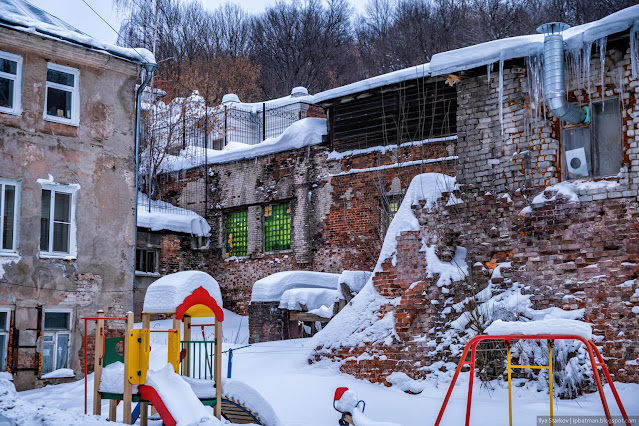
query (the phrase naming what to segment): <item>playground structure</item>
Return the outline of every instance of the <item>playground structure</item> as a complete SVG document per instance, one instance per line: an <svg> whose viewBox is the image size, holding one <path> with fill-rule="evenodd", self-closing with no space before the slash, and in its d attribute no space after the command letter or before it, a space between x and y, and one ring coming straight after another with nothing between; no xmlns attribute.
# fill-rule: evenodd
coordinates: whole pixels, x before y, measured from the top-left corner
<svg viewBox="0 0 639 426"><path fill-rule="evenodd" d="M85 318L85 414L87 410L87 344L86 329L87 321L96 321L93 402L93 414L100 415L103 398L109 401L109 420L116 421L116 408L119 402L123 402L124 424L131 424L140 419L140 424L144 426L148 423L148 409L151 404L167 426L180 422L177 418L184 410L176 408L175 401L189 401L195 412L205 406L213 407L215 418L223 417L235 423L265 424L256 413L234 398L223 395L222 378L222 344L224 315L219 288L215 280L204 272L188 271L165 276L150 285L145 298L141 328L134 328L133 313L129 312L126 317L106 317L103 311L99 311L96 317ZM167 367L158 371L149 371L151 345L150 333L168 333ZM122 387L120 392L102 389L107 366L111 375L119 366L118 362L123 362L123 369L115 371L122 376ZM151 314L169 314L172 319L172 328L165 330L150 330ZM120 337L106 337L105 330L106 321L125 321L124 335ZM191 320L198 317L215 317L215 323L193 325ZM204 326L214 326L214 340L208 342L204 333ZM203 340L192 340L192 327L201 327ZM122 341L123 355L118 354L116 347ZM131 410L133 402L138 402L135 410ZM182 327L184 331L184 340L180 338Z"/></svg>
<svg viewBox="0 0 639 426"><path fill-rule="evenodd" d="M561 334L535 334L531 335L521 334L508 334L506 335L480 335L473 338L466 344L435 423L435 426L440 426L447 405L460 372L464 365L469 365L469 371L470 377L468 385L467 403L465 421L465 426L469 426L470 419L477 346L484 340L503 341L507 350L508 397L509 413L509 425L513 425L512 393L511 372L513 368L548 369L549 375L550 423L553 424L553 387L552 350L555 340L577 340L584 344L587 352L608 425L619 424L613 422L599 374L598 367L601 369L609 385L626 426L630 426L631 424L602 356L594 342L579 335ZM510 346L514 340L547 340L549 352L548 366L520 365L512 365L511 360L511 353ZM471 359L467 360L469 350L471 354Z"/></svg>

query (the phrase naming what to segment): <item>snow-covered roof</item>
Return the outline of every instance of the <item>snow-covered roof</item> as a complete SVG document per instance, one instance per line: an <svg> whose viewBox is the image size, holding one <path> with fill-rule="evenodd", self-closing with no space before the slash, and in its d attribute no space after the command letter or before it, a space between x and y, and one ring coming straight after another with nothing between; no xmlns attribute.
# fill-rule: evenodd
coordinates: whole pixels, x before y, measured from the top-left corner
<svg viewBox="0 0 639 426"><path fill-rule="evenodd" d="M24 32L36 34L60 40L91 49L111 54L118 57L138 63L155 63L154 55L145 48L126 48L100 41L84 33L58 18L36 7L24 0L0 0L0 25Z"/></svg>
<svg viewBox="0 0 639 426"><path fill-rule="evenodd" d="M273 274L255 282L252 292L251 302L263 302L280 301L284 292L287 290L299 288L320 288L336 290L338 285L339 274L326 273L309 271L285 271Z"/></svg>
<svg viewBox="0 0 639 426"><path fill-rule="evenodd" d="M360 271L344 270L340 275L338 282L340 284L344 283L349 287L352 292L357 293L363 288L366 283L372 276L372 272L368 271Z"/></svg>
<svg viewBox="0 0 639 426"><path fill-rule="evenodd" d="M332 317L334 312L333 309L334 303L340 301L340 295L339 290L326 288L294 288L284 291L280 299L279 309L293 310L297 311L302 310L301 305L304 305L308 310L308 312L326 318Z"/></svg>
<svg viewBox="0 0 639 426"><path fill-rule="evenodd" d="M474 68L510 59L537 55L543 51L544 34L533 34L496 40L467 47L435 54L428 63L381 75L319 93L314 96L315 102L319 103L379 87L426 76L436 76ZM563 33L567 50L578 49L588 43L631 28L639 23L639 4L614 13L599 20L570 28Z"/></svg>
<svg viewBox="0 0 639 426"><path fill-rule="evenodd" d="M231 105L235 108L241 109L252 112L261 112L264 104L266 104L267 109L278 107L282 107L300 103L314 104L316 101L314 95L295 96L290 95L268 101L251 103L230 101L225 104Z"/></svg>
<svg viewBox="0 0 639 426"><path fill-rule="evenodd" d="M252 145L236 142L230 142L221 150L206 149L199 147L188 147L177 156L166 155L161 167L161 172L170 172L198 167L204 164L220 164L258 157L322 143L323 136L327 134L326 120L322 118L306 118L295 122L291 125L280 135L274 138L269 138L258 144Z"/></svg>
<svg viewBox="0 0 639 426"><path fill-rule="evenodd" d="M558 334L577 335L587 339L592 339L592 325L581 321L570 319L562 319L556 318L527 322L517 321L509 322L501 320L497 320L487 327L485 331L487 335L503 335L520 334L527 335L550 334Z"/></svg>
<svg viewBox="0 0 639 426"><path fill-rule="evenodd" d="M220 288L216 280L207 273L199 271L183 271L171 274L160 278L152 283L148 288L146 292L143 307L143 312L148 313L174 313L176 310L193 291L199 287L203 287L215 300L219 307L222 307L222 300Z"/></svg>
<svg viewBox="0 0 639 426"><path fill-rule="evenodd" d="M198 236L209 236L211 228L204 218L192 211L180 208L159 200L150 200L150 212L149 209L149 199L144 193L138 193L138 201L137 226L143 228L148 228L154 231L166 230Z"/></svg>

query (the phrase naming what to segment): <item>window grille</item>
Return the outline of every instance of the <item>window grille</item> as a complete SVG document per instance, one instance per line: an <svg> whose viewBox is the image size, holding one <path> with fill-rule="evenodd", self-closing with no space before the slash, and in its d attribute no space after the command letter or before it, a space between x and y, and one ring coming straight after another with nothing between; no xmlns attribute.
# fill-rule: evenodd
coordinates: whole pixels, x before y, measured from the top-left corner
<svg viewBox="0 0 639 426"><path fill-rule="evenodd" d="M275 204L266 206L264 210L265 222L264 228L265 240L265 252L290 249L291 245L290 203Z"/></svg>
<svg viewBox="0 0 639 426"><path fill-rule="evenodd" d="M243 210L245 211L232 212L227 215L226 222L226 257L243 256L248 256L248 210Z"/></svg>

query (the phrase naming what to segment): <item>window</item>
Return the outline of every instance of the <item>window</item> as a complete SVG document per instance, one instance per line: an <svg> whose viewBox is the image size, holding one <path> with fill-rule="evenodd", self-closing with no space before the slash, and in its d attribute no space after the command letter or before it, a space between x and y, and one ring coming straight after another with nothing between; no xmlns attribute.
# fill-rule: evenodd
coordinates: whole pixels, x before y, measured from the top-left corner
<svg viewBox="0 0 639 426"><path fill-rule="evenodd" d="M70 333L71 329L71 311L53 310L44 312L44 328L42 358L42 375L61 368L68 368L69 362Z"/></svg>
<svg viewBox="0 0 639 426"><path fill-rule="evenodd" d="M291 245L291 240L290 203L286 203L276 204L266 206L264 210L265 222L264 226L265 242L265 252L290 249Z"/></svg>
<svg viewBox="0 0 639 426"><path fill-rule="evenodd" d="M4 112L17 114L21 114L21 105L22 57L14 54L0 51L0 112Z"/></svg>
<svg viewBox="0 0 639 426"><path fill-rule="evenodd" d="M42 187L42 208L40 238L40 253L46 255L56 257L68 255L72 256L76 256L75 217L75 194L76 188L56 185Z"/></svg>
<svg viewBox="0 0 639 426"><path fill-rule="evenodd" d="M0 179L0 254L13 253L17 250L18 235L18 212L19 186L19 181Z"/></svg>
<svg viewBox="0 0 639 426"><path fill-rule="evenodd" d="M0 312L0 371L7 371L6 358L8 350L9 332L10 320L10 310L1 309Z"/></svg>
<svg viewBox="0 0 639 426"><path fill-rule="evenodd" d="M158 272L158 255L157 250L153 249L136 249L136 272L147 273L154 273Z"/></svg>
<svg viewBox="0 0 639 426"><path fill-rule="evenodd" d="M44 119L67 124L77 125L79 121L79 70L67 67L49 63L47 69L47 74Z"/></svg>
<svg viewBox="0 0 639 426"><path fill-rule="evenodd" d="M564 174L565 179L573 179L617 175L622 165L621 115L619 99L616 98L592 103L590 123L576 126L567 126L563 128Z"/></svg>
<svg viewBox="0 0 639 426"><path fill-rule="evenodd" d="M226 231L226 251L225 255L227 258L235 256L239 257L248 255L248 210L243 210L245 211L232 212L227 215L225 227Z"/></svg>
<svg viewBox="0 0 639 426"><path fill-rule="evenodd" d="M394 195L390 196L386 196L381 199L381 220L382 236L384 236L397 212L401 204L403 196L401 195Z"/></svg>

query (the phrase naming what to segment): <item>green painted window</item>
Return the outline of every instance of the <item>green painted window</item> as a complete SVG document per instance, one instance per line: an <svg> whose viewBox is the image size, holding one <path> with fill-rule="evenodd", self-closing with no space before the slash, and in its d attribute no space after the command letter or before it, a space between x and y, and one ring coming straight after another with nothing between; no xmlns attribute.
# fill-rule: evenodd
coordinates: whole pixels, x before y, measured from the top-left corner
<svg viewBox="0 0 639 426"><path fill-rule="evenodd" d="M226 257L241 256L248 256L248 210L243 211L232 212L227 215L226 222Z"/></svg>
<svg viewBox="0 0 639 426"><path fill-rule="evenodd" d="M290 203L275 204L266 206L264 210L265 222L264 226L265 240L265 252L290 249L291 245L291 236Z"/></svg>

